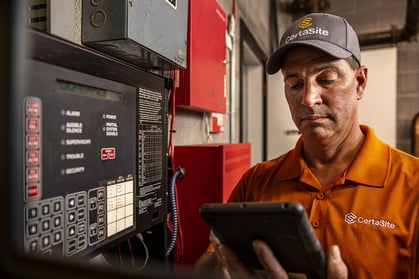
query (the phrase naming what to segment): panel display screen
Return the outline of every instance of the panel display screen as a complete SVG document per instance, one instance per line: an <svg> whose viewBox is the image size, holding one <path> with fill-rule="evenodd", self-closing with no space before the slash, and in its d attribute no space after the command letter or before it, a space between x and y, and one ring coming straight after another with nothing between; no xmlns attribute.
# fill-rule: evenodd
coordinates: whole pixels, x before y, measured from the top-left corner
<svg viewBox="0 0 419 279"><path fill-rule="evenodd" d="M57 90L61 92L65 92L78 95L107 100L117 101L122 102L122 94L104 89L102 89L90 86L78 84L77 83L61 80L56 80L56 86Z"/></svg>

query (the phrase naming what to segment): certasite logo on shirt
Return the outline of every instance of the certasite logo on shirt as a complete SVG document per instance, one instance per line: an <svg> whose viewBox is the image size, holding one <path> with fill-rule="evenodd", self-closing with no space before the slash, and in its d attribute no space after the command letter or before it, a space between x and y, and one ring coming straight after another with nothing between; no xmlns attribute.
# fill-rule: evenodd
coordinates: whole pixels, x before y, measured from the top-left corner
<svg viewBox="0 0 419 279"><path fill-rule="evenodd" d="M367 218L360 216L357 215L352 212L350 212L345 215L345 222L349 224L353 224L358 223L362 225L370 225L374 226L383 227L390 229L395 229L397 225L388 220L383 219Z"/></svg>
<svg viewBox="0 0 419 279"><path fill-rule="evenodd" d="M285 42L285 44L291 42L296 39L301 39L305 36L310 35L317 35L318 37L323 36L327 36L329 35L329 31L318 26L314 27L309 27L313 25L313 19L310 17L306 17L299 22L298 26L300 30L296 33L290 35L286 37Z"/></svg>

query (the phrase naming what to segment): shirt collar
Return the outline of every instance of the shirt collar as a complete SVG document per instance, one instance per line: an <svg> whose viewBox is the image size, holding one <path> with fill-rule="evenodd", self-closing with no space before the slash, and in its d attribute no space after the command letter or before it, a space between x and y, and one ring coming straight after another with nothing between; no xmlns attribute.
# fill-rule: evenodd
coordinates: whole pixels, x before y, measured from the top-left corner
<svg viewBox="0 0 419 279"><path fill-rule="evenodd" d="M390 165L389 159L390 153L388 145L377 138L372 128L365 125L361 125L361 129L366 136L364 143L354 160L349 167L347 172L346 179L370 186L382 187L387 177Z"/></svg>
<svg viewBox="0 0 419 279"><path fill-rule="evenodd" d="M372 128L365 125L360 125L361 130L366 135L365 140L354 160L348 168L346 172L346 179L365 185L379 187L383 187L385 180L386 180L389 167L389 151L388 146L377 138ZM301 136L297 142L294 149L287 153L283 167L279 171L279 177L283 180L293 179L302 175L305 163L305 162L302 156L302 147L303 141Z"/></svg>

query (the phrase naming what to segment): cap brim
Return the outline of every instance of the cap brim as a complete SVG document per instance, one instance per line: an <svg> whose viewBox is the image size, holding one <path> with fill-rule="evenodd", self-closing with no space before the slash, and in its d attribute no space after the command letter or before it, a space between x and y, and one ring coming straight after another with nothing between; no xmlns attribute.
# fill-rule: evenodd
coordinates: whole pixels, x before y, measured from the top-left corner
<svg viewBox="0 0 419 279"><path fill-rule="evenodd" d="M340 47L329 42L324 41L320 40L306 40L304 41L300 41L293 43L289 43L277 49L272 55L267 62L266 67L266 72L269 74L275 74L281 69L283 62L284 57L287 51L292 47L300 45L310 46L321 50L337 58L347 58L353 55L352 53Z"/></svg>

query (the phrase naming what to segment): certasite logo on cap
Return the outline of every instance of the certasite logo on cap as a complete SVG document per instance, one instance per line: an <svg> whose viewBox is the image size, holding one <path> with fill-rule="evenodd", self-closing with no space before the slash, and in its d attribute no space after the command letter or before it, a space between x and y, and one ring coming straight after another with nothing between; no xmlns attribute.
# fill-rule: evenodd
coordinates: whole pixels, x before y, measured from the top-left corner
<svg viewBox="0 0 419 279"><path fill-rule="evenodd" d="M298 27L301 28L301 29L306 28L311 25L312 25L312 23L313 19L309 17L302 19L299 23Z"/></svg>
<svg viewBox="0 0 419 279"><path fill-rule="evenodd" d="M326 38L329 34L329 31L318 26L314 27L309 27L313 25L313 18L309 17L307 17L303 19L298 23L298 27L303 30L300 30L296 33L290 35L286 37L285 42L285 44L299 39L303 40L305 36L313 35L315 35L310 37L316 37L316 39L321 39L320 36L326 36Z"/></svg>

